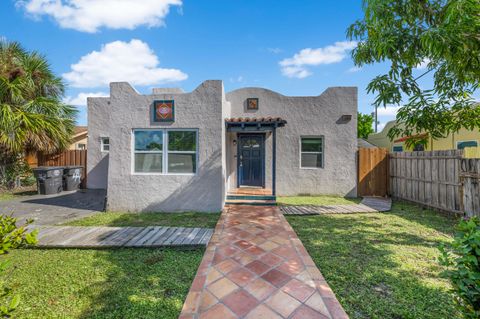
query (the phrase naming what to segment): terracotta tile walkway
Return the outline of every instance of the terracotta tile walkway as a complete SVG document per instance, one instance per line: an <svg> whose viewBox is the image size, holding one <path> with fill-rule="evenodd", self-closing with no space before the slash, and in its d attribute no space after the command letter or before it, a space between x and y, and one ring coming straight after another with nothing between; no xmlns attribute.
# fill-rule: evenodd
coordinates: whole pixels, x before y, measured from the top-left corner
<svg viewBox="0 0 480 319"><path fill-rule="evenodd" d="M185 301L180 318L196 319L261 318L273 319L278 318L349 318L293 230L277 207L243 206L227 207L222 214Z"/></svg>

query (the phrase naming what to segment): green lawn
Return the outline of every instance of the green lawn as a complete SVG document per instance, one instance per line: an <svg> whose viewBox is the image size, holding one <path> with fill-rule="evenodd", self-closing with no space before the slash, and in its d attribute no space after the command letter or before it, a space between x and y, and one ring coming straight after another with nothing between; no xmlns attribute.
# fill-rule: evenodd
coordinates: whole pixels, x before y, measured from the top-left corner
<svg viewBox="0 0 480 319"><path fill-rule="evenodd" d="M12 191L0 190L0 201L4 201L11 200L16 198L20 198L24 196L28 196L37 194L38 193L34 190L28 190Z"/></svg>
<svg viewBox="0 0 480 319"><path fill-rule="evenodd" d="M351 318L417 318L446 319L461 317L455 310L453 299L448 290L450 286L447 280L440 277L442 269L437 262L439 243L451 241L454 225L457 220L410 204L402 203L394 203L392 211L387 213L349 214L306 216L286 216L298 235Z"/></svg>
<svg viewBox="0 0 480 319"><path fill-rule="evenodd" d="M99 250L20 249L11 252L6 258L11 259L16 268L10 273L13 285L22 298L19 308L15 312L15 318L149 318L177 318L181 310L185 298L205 250L201 249L186 251L171 249L133 249Z"/></svg>
<svg viewBox="0 0 480 319"><path fill-rule="evenodd" d="M328 195L323 195L319 196L285 196L277 197L277 203L280 205L327 205L348 204L355 204L360 202L362 200L359 198L347 198L338 196Z"/></svg>
<svg viewBox="0 0 480 319"><path fill-rule="evenodd" d="M186 227L197 227L214 228L219 218L220 213L200 213L196 212L174 213L131 213L105 212L78 220L66 223L65 225L76 226L115 226L119 227L126 226L154 226L158 225L163 226Z"/></svg>

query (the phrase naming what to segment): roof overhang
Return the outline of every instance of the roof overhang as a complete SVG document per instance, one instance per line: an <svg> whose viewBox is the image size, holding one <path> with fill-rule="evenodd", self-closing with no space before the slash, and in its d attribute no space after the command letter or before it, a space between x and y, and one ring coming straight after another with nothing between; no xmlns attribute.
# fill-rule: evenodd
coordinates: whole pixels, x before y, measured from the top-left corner
<svg viewBox="0 0 480 319"><path fill-rule="evenodd" d="M287 121L279 117L262 117L260 118L229 118L225 119L225 123L227 131L234 132L245 132L266 131L270 131L276 129L276 128L285 126L287 123Z"/></svg>

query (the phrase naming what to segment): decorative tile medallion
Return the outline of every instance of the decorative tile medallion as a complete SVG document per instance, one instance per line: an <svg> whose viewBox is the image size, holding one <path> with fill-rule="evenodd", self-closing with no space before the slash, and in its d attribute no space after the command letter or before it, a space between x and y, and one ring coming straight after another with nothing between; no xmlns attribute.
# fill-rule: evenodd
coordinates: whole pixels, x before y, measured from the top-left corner
<svg viewBox="0 0 480 319"><path fill-rule="evenodd" d="M174 100L156 100L153 104L153 121L156 122L174 122L175 115L174 114Z"/></svg>
<svg viewBox="0 0 480 319"><path fill-rule="evenodd" d="M247 110L258 110L259 104L259 99L257 98L247 98Z"/></svg>

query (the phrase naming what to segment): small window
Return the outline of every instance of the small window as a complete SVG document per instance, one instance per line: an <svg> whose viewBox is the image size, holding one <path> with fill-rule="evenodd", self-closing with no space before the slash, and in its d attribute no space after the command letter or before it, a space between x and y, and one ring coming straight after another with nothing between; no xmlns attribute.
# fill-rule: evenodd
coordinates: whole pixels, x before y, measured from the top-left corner
<svg viewBox="0 0 480 319"><path fill-rule="evenodd" d="M467 147L477 147L478 145L477 141L464 141L460 142L457 142L457 149L461 150Z"/></svg>
<svg viewBox="0 0 480 319"><path fill-rule="evenodd" d="M107 137L102 137L101 140L101 151L104 152L109 152L110 146L109 142L109 138Z"/></svg>
<svg viewBox="0 0 480 319"><path fill-rule="evenodd" d="M323 168L323 137L301 137L301 168Z"/></svg>
<svg viewBox="0 0 480 319"><path fill-rule="evenodd" d="M424 145L420 143L416 143L418 144L414 144L416 145L414 146L413 151L424 151L425 149Z"/></svg>
<svg viewBox="0 0 480 319"><path fill-rule="evenodd" d="M77 146L77 150L85 150L86 148L86 144L84 143L78 143Z"/></svg>
<svg viewBox="0 0 480 319"><path fill-rule="evenodd" d="M395 152L403 152L403 146L401 145L395 145L394 147L393 145L392 151Z"/></svg>
<svg viewBox="0 0 480 319"><path fill-rule="evenodd" d="M162 173L163 169L163 131L159 130L139 130L134 132L134 172L143 173Z"/></svg>

